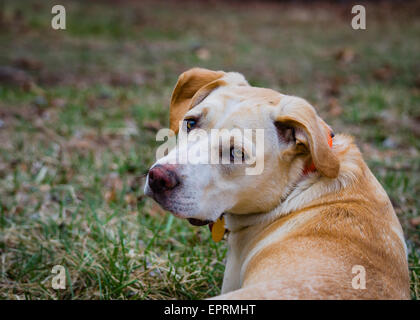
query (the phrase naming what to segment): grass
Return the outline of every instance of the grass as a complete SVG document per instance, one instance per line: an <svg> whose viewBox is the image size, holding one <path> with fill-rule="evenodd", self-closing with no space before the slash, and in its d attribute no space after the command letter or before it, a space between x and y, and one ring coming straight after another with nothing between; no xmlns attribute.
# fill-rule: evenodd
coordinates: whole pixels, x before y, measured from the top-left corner
<svg viewBox="0 0 420 320"><path fill-rule="evenodd" d="M0 10L0 66L10 66L25 71L26 80L0 79L0 233L0 297L4 299L200 299L220 293L227 244L212 242L207 228L196 228L167 214L141 193L145 172L154 161L156 128L167 126L169 98L177 77L182 71L194 66L242 72L252 84L270 87L285 93L302 96L312 102L336 131L354 135L371 169L389 194L404 229L409 250L412 298L420 299L420 227L413 222L419 215L420 159L419 155L420 95L420 66L418 62L420 23L415 14L420 8L413 3L393 7L388 4L367 4L367 31L355 31L350 28L350 5L238 4L195 2L125 2L116 10L110 2L66 1L67 30L54 32L50 27L52 1L5 1ZM62 264L68 273L66 290L52 290L52 266Z"/></svg>

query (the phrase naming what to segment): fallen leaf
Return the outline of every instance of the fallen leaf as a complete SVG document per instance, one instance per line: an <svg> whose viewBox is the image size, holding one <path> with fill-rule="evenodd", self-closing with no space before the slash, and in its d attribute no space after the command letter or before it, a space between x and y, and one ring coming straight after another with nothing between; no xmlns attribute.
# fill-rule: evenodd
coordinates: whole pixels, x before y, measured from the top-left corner
<svg viewBox="0 0 420 320"><path fill-rule="evenodd" d="M27 91L31 89L32 88L34 84L33 85L32 77L24 71L16 68L4 66L0 66L0 84L10 85L15 86L17 86Z"/></svg>
<svg viewBox="0 0 420 320"><path fill-rule="evenodd" d="M375 79L382 81L388 81L392 79L395 74L395 72L393 68L388 64L385 65L373 71L373 75Z"/></svg>
<svg viewBox="0 0 420 320"><path fill-rule="evenodd" d="M332 116L338 116L342 114L343 110L339 103L337 98L331 97L328 100L328 106L327 104L329 114Z"/></svg>
<svg viewBox="0 0 420 320"><path fill-rule="evenodd" d="M144 183L145 175L140 175L142 176L137 176L133 177L129 183L130 188L132 191L136 191L141 188Z"/></svg>
<svg viewBox="0 0 420 320"><path fill-rule="evenodd" d="M112 172L105 177L105 186L109 189L120 191L123 189L123 182L121 178L118 173L114 172Z"/></svg>
<svg viewBox="0 0 420 320"><path fill-rule="evenodd" d="M67 73L66 75L62 72L54 72L43 70L41 70L39 75L37 79L40 84L47 85L56 85L63 82L65 78L69 76Z"/></svg>
<svg viewBox="0 0 420 320"><path fill-rule="evenodd" d="M143 127L148 130L153 131L159 131L162 127L162 126L159 121L155 120L150 120L152 121L144 121L143 123Z"/></svg>
<svg viewBox="0 0 420 320"><path fill-rule="evenodd" d="M412 218L410 221L410 222L413 227L416 227L420 225L420 216L418 217Z"/></svg>
<svg viewBox="0 0 420 320"><path fill-rule="evenodd" d="M143 74L139 73L130 74L120 73L116 73L111 76L110 83L114 86L124 86L137 85L141 85L145 83L145 78Z"/></svg>
<svg viewBox="0 0 420 320"><path fill-rule="evenodd" d="M414 82L415 87L420 89L420 74L418 74Z"/></svg>
<svg viewBox="0 0 420 320"><path fill-rule="evenodd" d="M39 187L39 188L41 192L46 192L50 191L51 188L50 185L46 184L44 184Z"/></svg>
<svg viewBox="0 0 420 320"><path fill-rule="evenodd" d="M43 65L40 61L33 58L25 57L19 57L21 58L17 58L13 61L13 65L19 68L26 70L38 70L42 69Z"/></svg>
<svg viewBox="0 0 420 320"><path fill-rule="evenodd" d="M210 59L211 55L210 51L208 49L204 48L200 48L196 50L196 56L201 60L206 61Z"/></svg>
<svg viewBox="0 0 420 320"><path fill-rule="evenodd" d="M66 146L69 148L78 149L91 150L95 149L95 145L93 141L87 139L79 138L72 138L71 140L67 142Z"/></svg>
<svg viewBox="0 0 420 320"><path fill-rule="evenodd" d="M328 80L325 91L325 93L327 96L331 96L335 97L340 95L342 85L346 83L346 79L343 78L338 76L336 76Z"/></svg>
<svg viewBox="0 0 420 320"><path fill-rule="evenodd" d="M410 119L406 122L408 122L408 126L413 134L418 137L420 137L420 121L417 119Z"/></svg>
<svg viewBox="0 0 420 320"><path fill-rule="evenodd" d="M132 194L134 193L128 193L130 194L126 194L124 198L126 203L130 205L135 206L137 203L137 199L136 195Z"/></svg>
<svg viewBox="0 0 420 320"><path fill-rule="evenodd" d="M334 55L335 59L341 63L347 64L353 62L356 56L356 55L353 49L349 48L341 48L343 49L339 49Z"/></svg>
<svg viewBox="0 0 420 320"><path fill-rule="evenodd" d="M17 205L15 208L14 213L17 214L21 214L24 210L24 209L21 205Z"/></svg>
<svg viewBox="0 0 420 320"><path fill-rule="evenodd" d="M59 108L63 107L67 104L67 100L62 98L55 98L50 101L51 106L55 107L59 107Z"/></svg>
<svg viewBox="0 0 420 320"><path fill-rule="evenodd" d="M137 197L137 201L140 202L147 198L147 196L145 195L141 195Z"/></svg>
<svg viewBox="0 0 420 320"><path fill-rule="evenodd" d="M116 191L113 187L113 189L105 192L105 199L107 203L113 202L115 201L117 197L116 195Z"/></svg>

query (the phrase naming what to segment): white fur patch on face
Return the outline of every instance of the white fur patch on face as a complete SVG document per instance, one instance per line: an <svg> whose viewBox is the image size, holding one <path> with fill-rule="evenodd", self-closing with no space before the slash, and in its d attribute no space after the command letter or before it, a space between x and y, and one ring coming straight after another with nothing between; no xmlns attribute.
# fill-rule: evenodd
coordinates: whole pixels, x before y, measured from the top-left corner
<svg viewBox="0 0 420 320"><path fill-rule="evenodd" d="M148 182L146 180L145 193L152 196L164 209L170 211L178 217L183 218L194 218L194 219L215 221L226 210L232 205L233 201L231 190L235 185L224 182L218 165L208 164L208 152L196 152L206 148L210 142L205 138L186 144L182 144L177 148L172 149L167 156L160 159L152 166L161 165L174 164L176 174L179 178L180 184L173 190L162 195L157 195L153 194L148 186ZM187 163L180 164L180 158L187 154L188 156Z"/></svg>

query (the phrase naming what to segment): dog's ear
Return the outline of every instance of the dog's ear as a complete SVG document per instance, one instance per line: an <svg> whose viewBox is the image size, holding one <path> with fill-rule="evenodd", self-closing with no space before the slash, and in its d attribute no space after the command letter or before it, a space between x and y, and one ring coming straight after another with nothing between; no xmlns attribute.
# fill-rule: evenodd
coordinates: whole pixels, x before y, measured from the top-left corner
<svg viewBox="0 0 420 320"><path fill-rule="evenodd" d="M199 103L215 88L223 84L223 80L219 80L225 75L225 72L219 71L215 71L199 68L193 68L181 74L173 91L170 106L170 129L177 133L179 129L179 123L183 118L187 111Z"/></svg>
<svg viewBox="0 0 420 320"><path fill-rule="evenodd" d="M288 135L286 136L287 142L293 141L298 146L304 146L310 153L314 164L317 170L326 177L335 178L338 176L340 165L338 158L333 152L328 142L331 134L331 130L327 124L318 116L314 108L304 100L296 97L283 97L289 101L281 101L280 112L276 114L276 128L282 128ZM293 136L290 132L289 128L293 128Z"/></svg>

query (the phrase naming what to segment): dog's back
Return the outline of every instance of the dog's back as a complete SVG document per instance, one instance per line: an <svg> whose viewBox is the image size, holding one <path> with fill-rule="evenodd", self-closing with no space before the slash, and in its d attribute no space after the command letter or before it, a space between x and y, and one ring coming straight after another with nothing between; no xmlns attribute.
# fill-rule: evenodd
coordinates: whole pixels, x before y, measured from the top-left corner
<svg viewBox="0 0 420 320"><path fill-rule="evenodd" d="M278 219L262 228L255 227L254 239L243 249L248 252L243 261L241 279L242 289L226 294L220 298L247 299L409 299L409 279L405 244L401 227L386 193L364 162L357 148L349 137L339 136L335 139L341 165L341 174L335 182L325 181L323 185L313 186L313 192L321 195L300 209ZM232 245L238 247L242 246L241 240L245 238L240 232L250 233L252 230L242 230L230 239ZM340 188L339 192L320 194L332 188Z"/></svg>

